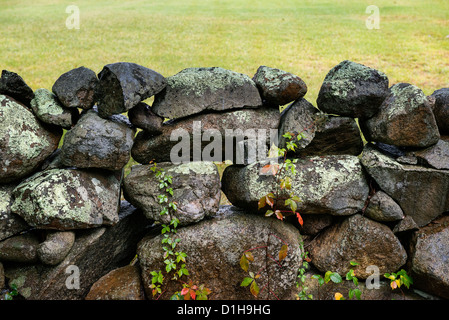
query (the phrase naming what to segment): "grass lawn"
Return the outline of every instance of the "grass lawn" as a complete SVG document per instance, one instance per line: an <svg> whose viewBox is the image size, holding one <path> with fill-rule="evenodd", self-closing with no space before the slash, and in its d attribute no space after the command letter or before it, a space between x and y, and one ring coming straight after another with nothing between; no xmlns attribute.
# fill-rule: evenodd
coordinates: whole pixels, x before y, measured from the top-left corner
<svg viewBox="0 0 449 320"><path fill-rule="evenodd" d="M34 90L42 87L50 89L59 75L82 64L98 73L105 64L121 61L135 62L155 70L168 77L187 67L219 66L252 76L261 64L282 69L300 76L310 87L306 97L314 105L321 84L327 72L342 60L348 59L379 69L388 75L390 83L409 82L422 88L426 94L431 94L436 88L449 87L449 0L422 1L390 0L363 1L357 0L302 1L296 0L255 0L251 1L233 0L96 1L79 0L72 2L53 0L0 0L0 68L18 72ZM364 23L371 13L365 13L367 5L375 4L380 10L380 28L369 30ZM80 13L80 30L66 28L66 20L71 13L66 13L66 7L71 4L78 6Z"/></svg>
<svg viewBox="0 0 449 320"><path fill-rule="evenodd" d="M55 0L0 0L0 68L19 73L33 89L44 88L50 89L59 75L76 67L85 66L99 73L105 64L122 61L134 62L155 70L168 77L187 67L205 67L218 66L252 76L261 64L291 72L301 77L308 86L307 100L314 104L324 77L333 66L346 59L361 63L385 72L390 80L390 85L399 82L407 82L417 85L428 95L438 88L449 87L449 0L368 0L330 0L326 1L290 0L232 0L96 1L79 0L74 2ZM72 3L80 9L80 30L66 28L66 20L70 15L65 8ZM373 4L379 8L379 29L368 29L365 22L371 13L366 13L366 7Z"/></svg>

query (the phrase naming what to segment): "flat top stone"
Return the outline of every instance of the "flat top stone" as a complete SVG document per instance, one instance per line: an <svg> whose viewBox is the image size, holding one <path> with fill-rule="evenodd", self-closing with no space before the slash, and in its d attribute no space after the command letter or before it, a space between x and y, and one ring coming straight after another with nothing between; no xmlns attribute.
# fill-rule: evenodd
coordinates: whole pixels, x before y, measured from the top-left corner
<svg viewBox="0 0 449 320"><path fill-rule="evenodd" d="M161 93L156 95L152 110L155 114L172 119L179 118L194 114L199 113L205 110L222 110L247 107L258 107L262 105L262 101L258 90L254 82L246 75L218 67L211 68L187 68L172 76L167 78L167 87Z"/></svg>

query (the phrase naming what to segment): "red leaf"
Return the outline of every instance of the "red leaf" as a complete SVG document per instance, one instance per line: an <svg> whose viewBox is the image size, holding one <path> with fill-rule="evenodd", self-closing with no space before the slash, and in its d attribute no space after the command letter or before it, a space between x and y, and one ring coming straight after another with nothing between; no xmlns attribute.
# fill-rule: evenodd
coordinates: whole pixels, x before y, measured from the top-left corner
<svg viewBox="0 0 449 320"><path fill-rule="evenodd" d="M196 292L194 290L190 290L190 296L191 296L194 301L196 297Z"/></svg>
<svg viewBox="0 0 449 320"><path fill-rule="evenodd" d="M268 164L261 168L260 172L263 174L271 173L271 174L275 176L279 169L279 164Z"/></svg>
<svg viewBox="0 0 449 320"><path fill-rule="evenodd" d="M297 212L296 214L298 221L301 226L303 226L303 220L300 214Z"/></svg>
<svg viewBox="0 0 449 320"><path fill-rule="evenodd" d="M183 288L181 291L181 295L183 295L183 296L187 294L189 292L189 288L185 287L187 288Z"/></svg>

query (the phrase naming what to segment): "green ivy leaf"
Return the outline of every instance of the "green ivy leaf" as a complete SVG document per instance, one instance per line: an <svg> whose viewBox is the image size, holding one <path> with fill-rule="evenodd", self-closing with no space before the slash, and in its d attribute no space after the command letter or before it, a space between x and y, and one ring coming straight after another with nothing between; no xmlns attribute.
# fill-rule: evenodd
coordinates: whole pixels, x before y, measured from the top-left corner
<svg viewBox="0 0 449 320"><path fill-rule="evenodd" d="M334 272L330 275L330 280L335 283L337 283L337 284L342 282L342 278L341 277L338 273Z"/></svg>
<svg viewBox="0 0 449 320"><path fill-rule="evenodd" d="M254 279L250 277L245 277L240 285L241 286L246 287L252 283Z"/></svg>

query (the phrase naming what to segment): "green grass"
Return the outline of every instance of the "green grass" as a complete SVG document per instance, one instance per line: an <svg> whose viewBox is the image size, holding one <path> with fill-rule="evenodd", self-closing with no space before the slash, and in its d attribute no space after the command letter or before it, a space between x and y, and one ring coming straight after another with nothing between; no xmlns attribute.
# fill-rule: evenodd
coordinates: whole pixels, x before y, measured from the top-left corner
<svg viewBox="0 0 449 320"><path fill-rule="evenodd" d="M373 2L380 8L380 30L370 30L365 27L365 21L369 16L364 9L374 1L345 0L341 1L257 0L251 1L232 0L222 1L205 0L125 1L90 1L82 0L71 3L53 0L29 1L2 0L0 6L0 68L18 72L34 90L42 87L50 89L59 75L82 64L98 73L105 64L121 61L135 62L153 69L168 77L187 67L219 66L252 76L261 64L289 71L301 77L308 85L307 99L314 104L322 82L328 70L346 58L379 69L387 74L391 83L410 82L422 88L427 95L436 89L449 86L449 11L448 0L430 1L381 0ZM65 22L69 15L65 11L67 4L76 4L80 10L80 30L66 29Z"/></svg>

